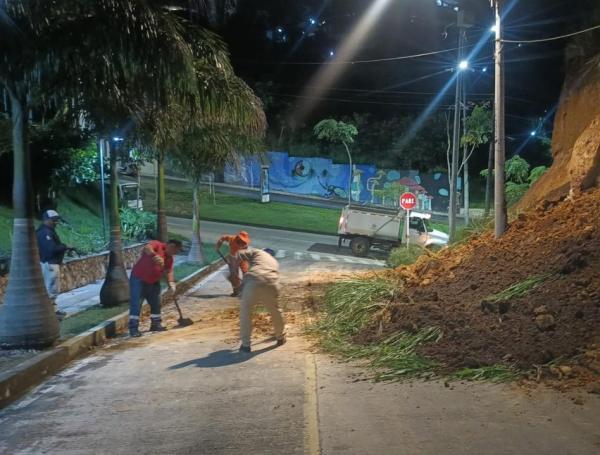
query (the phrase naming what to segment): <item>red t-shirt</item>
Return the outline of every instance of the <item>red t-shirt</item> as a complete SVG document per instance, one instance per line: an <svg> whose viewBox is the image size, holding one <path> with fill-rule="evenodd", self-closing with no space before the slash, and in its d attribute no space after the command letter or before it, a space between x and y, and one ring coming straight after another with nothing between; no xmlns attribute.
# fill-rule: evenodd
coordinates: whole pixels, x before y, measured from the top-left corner
<svg viewBox="0 0 600 455"><path fill-rule="evenodd" d="M134 266L131 273L137 278L146 283L153 284L159 281L166 272L172 271L173 267L173 258L166 255L166 244L159 241L151 241L147 244L156 254L164 259L164 268L154 262L153 255L143 253L141 257Z"/></svg>

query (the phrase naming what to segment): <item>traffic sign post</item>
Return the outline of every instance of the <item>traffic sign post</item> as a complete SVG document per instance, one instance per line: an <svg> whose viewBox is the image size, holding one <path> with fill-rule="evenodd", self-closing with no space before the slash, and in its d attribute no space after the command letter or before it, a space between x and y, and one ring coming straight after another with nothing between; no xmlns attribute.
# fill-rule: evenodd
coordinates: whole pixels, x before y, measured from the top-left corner
<svg viewBox="0 0 600 455"><path fill-rule="evenodd" d="M401 195L399 199L399 203L401 208L405 210L406 239L406 243L407 249L409 248L410 234L410 211L415 208L417 204L417 198L413 193L407 192Z"/></svg>

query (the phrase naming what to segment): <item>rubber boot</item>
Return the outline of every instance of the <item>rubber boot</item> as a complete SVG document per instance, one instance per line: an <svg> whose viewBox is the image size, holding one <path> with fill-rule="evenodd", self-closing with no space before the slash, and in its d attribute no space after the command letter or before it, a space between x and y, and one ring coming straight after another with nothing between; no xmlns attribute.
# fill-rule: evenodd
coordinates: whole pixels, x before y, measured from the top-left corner
<svg viewBox="0 0 600 455"><path fill-rule="evenodd" d="M128 328L129 326L129 333L130 337L141 337L142 335L140 331L139 330L139 320L137 319L131 319L130 318Z"/></svg>
<svg viewBox="0 0 600 455"><path fill-rule="evenodd" d="M161 325L161 319L157 318L152 318L151 321L150 331L153 332L160 332L165 331L168 329Z"/></svg>

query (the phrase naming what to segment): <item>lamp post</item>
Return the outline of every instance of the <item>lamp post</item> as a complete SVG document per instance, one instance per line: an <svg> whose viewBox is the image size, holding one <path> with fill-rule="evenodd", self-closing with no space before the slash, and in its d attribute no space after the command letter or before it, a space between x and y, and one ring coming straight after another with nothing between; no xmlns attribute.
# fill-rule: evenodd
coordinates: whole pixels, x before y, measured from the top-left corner
<svg viewBox="0 0 600 455"><path fill-rule="evenodd" d="M449 236L451 240L454 239L456 231L456 221L458 204L457 201L457 191L459 159L460 125L460 119L461 115L460 108L462 84L461 72L468 68L468 62L463 59L464 31L464 14L462 10L457 11L457 24L459 32L458 49L458 62L456 79L455 98L452 151L451 160L451 172L449 186L450 191L449 210Z"/></svg>
<svg viewBox="0 0 600 455"><path fill-rule="evenodd" d="M105 139L100 139L99 142L100 167L101 187L101 194L102 212L103 234L104 241L106 241L106 233L107 229L106 222L106 202L105 185L104 162L105 156L104 158L105 143Z"/></svg>

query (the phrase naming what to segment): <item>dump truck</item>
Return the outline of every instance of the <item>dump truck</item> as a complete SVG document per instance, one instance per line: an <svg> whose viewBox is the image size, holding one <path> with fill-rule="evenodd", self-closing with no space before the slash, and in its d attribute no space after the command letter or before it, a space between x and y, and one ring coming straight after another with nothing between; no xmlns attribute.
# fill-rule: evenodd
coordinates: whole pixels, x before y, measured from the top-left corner
<svg viewBox="0 0 600 455"><path fill-rule="evenodd" d="M338 227L338 247L349 241L350 247L355 256L362 257L367 255L371 247L389 250L406 242L418 245L424 248L440 248L448 245L448 235L433 228L430 222L431 214L414 211L410 211L408 237L405 223L406 214L405 210L394 210L364 206L359 207L347 205L342 210Z"/></svg>

